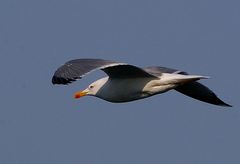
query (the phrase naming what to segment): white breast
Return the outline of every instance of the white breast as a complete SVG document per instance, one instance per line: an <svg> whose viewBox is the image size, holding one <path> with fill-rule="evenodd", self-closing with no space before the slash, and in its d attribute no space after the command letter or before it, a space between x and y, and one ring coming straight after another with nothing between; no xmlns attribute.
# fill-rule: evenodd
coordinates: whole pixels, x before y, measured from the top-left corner
<svg viewBox="0 0 240 164"><path fill-rule="evenodd" d="M146 93L144 93L143 88L153 79L145 78L130 78L128 79L108 79L108 80L99 90L96 95L98 97L111 102L124 102L131 101L143 98L149 95Z"/></svg>

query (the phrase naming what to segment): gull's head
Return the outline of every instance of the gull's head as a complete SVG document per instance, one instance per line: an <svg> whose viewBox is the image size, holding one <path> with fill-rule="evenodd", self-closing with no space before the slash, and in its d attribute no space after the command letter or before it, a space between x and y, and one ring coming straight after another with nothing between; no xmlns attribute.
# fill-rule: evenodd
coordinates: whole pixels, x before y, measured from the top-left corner
<svg viewBox="0 0 240 164"><path fill-rule="evenodd" d="M101 79L100 79L92 83L85 89L81 91L79 91L74 94L74 98L78 99L79 98L84 97L82 96L92 95L90 96L95 96L97 93L106 82L109 79L106 77Z"/></svg>

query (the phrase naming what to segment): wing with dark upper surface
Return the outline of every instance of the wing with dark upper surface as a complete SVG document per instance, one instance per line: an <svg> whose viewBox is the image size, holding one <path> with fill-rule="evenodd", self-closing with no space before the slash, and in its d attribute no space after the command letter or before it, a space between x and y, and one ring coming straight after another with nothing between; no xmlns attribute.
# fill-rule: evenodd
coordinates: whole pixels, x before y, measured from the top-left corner
<svg viewBox="0 0 240 164"><path fill-rule="evenodd" d="M115 78L144 77L152 77L157 78L153 75L148 73L142 69L138 67L124 63L121 63L108 60L98 59L77 59L69 61L57 69L52 78L52 83L55 84L68 84L72 82L82 78L83 76L92 71L100 69L104 71L110 78Z"/></svg>
<svg viewBox="0 0 240 164"><path fill-rule="evenodd" d="M212 104L216 105L225 106L231 107L232 106L224 102L216 96L216 94L207 87L202 84L198 82L191 82L180 86L175 89L176 90L181 93L188 96L201 101ZM181 74L187 75L188 73L174 69L170 68L155 66L150 66L152 67L148 67L144 68L145 71L156 76L160 76L162 73L166 73Z"/></svg>
<svg viewBox="0 0 240 164"><path fill-rule="evenodd" d="M144 68L145 71L156 76L161 76L162 73L169 73L178 74L182 74L186 75L187 73L182 71L178 71L180 70L165 67L155 66L151 66Z"/></svg>
<svg viewBox="0 0 240 164"><path fill-rule="evenodd" d="M198 100L212 104L216 105L232 107L232 106L224 102L220 99L218 98L216 94L207 87L202 84L198 82L193 82L177 87L176 89L177 91L183 94L191 97Z"/></svg>

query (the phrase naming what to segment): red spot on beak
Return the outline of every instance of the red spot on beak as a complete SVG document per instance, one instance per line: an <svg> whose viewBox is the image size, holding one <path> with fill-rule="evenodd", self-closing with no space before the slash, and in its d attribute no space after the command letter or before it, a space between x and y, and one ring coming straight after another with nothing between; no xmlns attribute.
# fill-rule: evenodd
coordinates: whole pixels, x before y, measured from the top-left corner
<svg viewBox="0 0 240 164"><path fill-rule="evenodd" d="M79 98L87 95L87 92L85 91L79 91L81 92L77 92L74 94L74 98L77 99Z"/></svg>

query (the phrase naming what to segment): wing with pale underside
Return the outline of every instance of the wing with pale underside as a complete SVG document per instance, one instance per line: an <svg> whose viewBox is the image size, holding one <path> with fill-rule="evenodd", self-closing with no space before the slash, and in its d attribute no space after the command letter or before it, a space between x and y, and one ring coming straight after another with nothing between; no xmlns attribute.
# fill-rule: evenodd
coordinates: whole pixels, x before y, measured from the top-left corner
<svg viewBox="0 0 240 164"><path fill-rule="evenodd" d="M52 78L52 83L55 84L68 84L81 78L88 73L92 72L92 71L101 69L102 70L110 77L108 78L125 78L148 77L152 77L157 78L153 75L148 73L142 69L138 67L124 63L121 63L113 61L100 59L77 59L69 61L57 69Z"/></svg>

